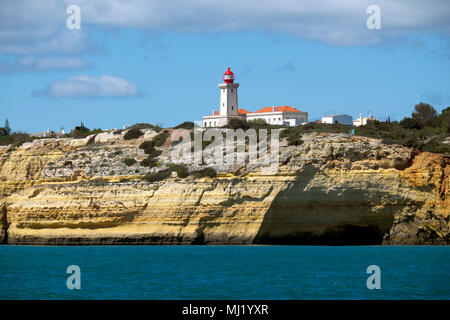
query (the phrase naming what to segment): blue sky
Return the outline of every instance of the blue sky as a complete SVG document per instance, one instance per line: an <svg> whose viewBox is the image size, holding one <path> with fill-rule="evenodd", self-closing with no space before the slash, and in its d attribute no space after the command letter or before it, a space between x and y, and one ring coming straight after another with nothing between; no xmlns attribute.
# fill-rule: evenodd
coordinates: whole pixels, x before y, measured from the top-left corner
<svg viewBox="0 0 450 320"><path fill-rule="evenodd" d="M423 101L432 104L439 111L450 105L450 52L449 23L440 16L449 17L450 8L440 1L431 2L425 16L419 2L411 1L415 6L397 15L386 6L380 5L382 30L367 30L365 23L368 16L363 9L356 12L351 5L329 11L328 7L310 8L309 4L295 2L294 7L273 14L271 9L255 17L252 10L253 0L239 12L240 19L233 22L232 12L222 15L213 10L209 18L202 11L179 16L175 2L155 12L147 7L147 2L137 1L125 11L122 7L116 8L109 2L98 1L98 7L92 8L82 1L58 3L48 0L48 6L28 8L28 1L7 2L10 7L0 6L0 29L17 32L14 37L0 36L0 123L8 118L13 130L30 132L65 129L70 130L82 120L89 128L118 128L140 122L160 123L164 126L172 126L187 120L198 120L218 107L219 93L217 86L228 65L235 73L239 84L239 107L252 111L271 105L290 105L308 113L311 122L328 113L346 113L355 117L369 110L382 121L388 115L396 121L410 113L416 103ZM70 3L78 3L81 9L81 30L67 30L65 7ZM279 23L278 19L292 18L307 24L290 27ZM147 23L161 16L172 17L171 22ZM1 15L10 10L18 10L15 19ZM120 10L131 16L127 18L114 16L114 10ZM202 1L199 10L208 10L209 2ZM88 86L79 87L81 79L88 79ZM263 17L270 28L259 22ZM193 1L193 9L200 1Z"/></svg>

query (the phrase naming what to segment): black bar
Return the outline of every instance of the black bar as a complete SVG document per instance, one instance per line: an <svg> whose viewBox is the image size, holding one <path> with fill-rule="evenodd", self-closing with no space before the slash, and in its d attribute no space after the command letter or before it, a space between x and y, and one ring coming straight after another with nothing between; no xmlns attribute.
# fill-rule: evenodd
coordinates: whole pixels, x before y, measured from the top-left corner
<svg viewBox="0 0 450 320"><path fill-rule="evenodd" d="M91 319L96 316L103 320L106 316L111 316L115 319L130 319L134 315L139 315L139 319L292 319L308 319L329 317L346 319L350 318L365 319L369 316L384 318L397 312L403 316L416 316L420 313L432 310L433 314L445 313L449 306L449 300L445 301L427 300L429 301L391 300L382 301L376 300L371 301L355 300L328 300L324 301L310 300L280 301L262 300L155 300L137 301L133 300L79 301L58 300L48 301L9 301L0 301L0 309L5 315L9 309L16 317L26 313L53 318L63 319L68 316L83 319Z"/></svg>

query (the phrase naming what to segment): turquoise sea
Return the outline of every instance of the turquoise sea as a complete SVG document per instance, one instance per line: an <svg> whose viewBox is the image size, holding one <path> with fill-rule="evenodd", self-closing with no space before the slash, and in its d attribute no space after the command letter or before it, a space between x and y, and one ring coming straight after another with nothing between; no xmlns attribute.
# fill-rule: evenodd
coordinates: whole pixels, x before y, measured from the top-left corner
<svg viewBox="0 0 450 320"><path fill-rule="evenodd" d="M73 247L0 245L0 299L450 299L450 247L436 246L344 246L340 247L322 246L95 246ZM81 271L81 289L68 290L66 281L69 276L66 272L68 265L78 265ZM381 271L381 289L369 290L365 283L369 276L366 272L369 265L378 265Z"/></svg>

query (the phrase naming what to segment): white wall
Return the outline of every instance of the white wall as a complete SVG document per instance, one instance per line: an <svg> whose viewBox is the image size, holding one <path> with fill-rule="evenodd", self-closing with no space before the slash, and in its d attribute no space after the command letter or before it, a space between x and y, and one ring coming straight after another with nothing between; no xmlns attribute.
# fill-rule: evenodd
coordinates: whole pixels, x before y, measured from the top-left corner
<svg viewBox="0 0 450 320"><path fill-rule="evenodd" d="M247 114L247 121L252 121L257 119L261 119L265 120L268 124L279 125L284 125L283 121L287 119L295 119L297 124L306 123L308 120L307 115L306 113L290 112L285 112L282 111L278 112L265 113L257 114L259 113L251 114Z"/></svg>
<svg viewBox="0 0 450 320"><path fill-rule="evenodd" d="M220 93L220 116L229 115L238 115L238 101L237 90L240 84L236 83L219 83Z"/></svg>
<svg viewBox="0 0 450 320"><path fill-rule="evenodd" d="M345 125L353 125L353 120L351 116L347 115L335 115L331 116L326 116L322 117L322 123L332 124L337 123L339 123Z"/></svg>

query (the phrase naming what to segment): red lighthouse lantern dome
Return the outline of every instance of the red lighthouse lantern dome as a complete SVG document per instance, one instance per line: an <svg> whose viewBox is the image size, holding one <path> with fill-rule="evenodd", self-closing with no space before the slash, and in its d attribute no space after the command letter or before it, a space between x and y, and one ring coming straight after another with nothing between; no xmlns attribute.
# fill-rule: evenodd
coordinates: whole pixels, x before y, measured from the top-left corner
<svg viewBox="0 0 450 320"><path fill-rule="evenodd" d="M228 70L224 73L223 78L224 82L227 83L233 83L235 78L234 74L230 69L230 67L228 67Z"/></svg>

